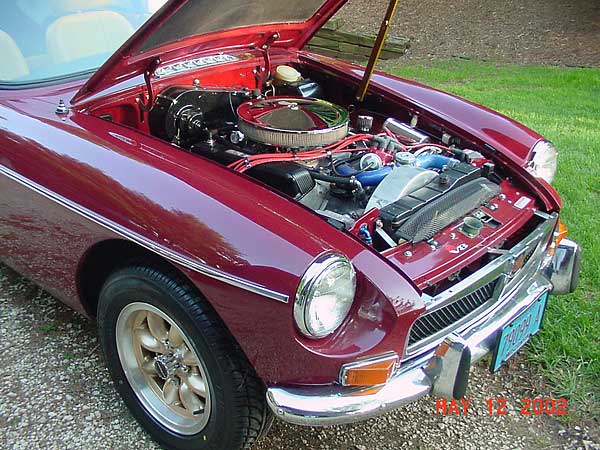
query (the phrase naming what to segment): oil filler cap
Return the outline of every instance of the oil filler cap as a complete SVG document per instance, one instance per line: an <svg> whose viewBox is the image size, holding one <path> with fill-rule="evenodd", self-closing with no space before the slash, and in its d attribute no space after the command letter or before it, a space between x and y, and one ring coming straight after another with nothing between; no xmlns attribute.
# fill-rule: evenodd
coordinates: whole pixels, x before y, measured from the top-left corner
<svg viewBox="0 0 600 450"><path fill-rule="evenodd" d="M483 228L483 224L481 220L474 217L469 216L464 219L461 229L462 233L469 237L473 238L478 237L480 233L482 228Z"/></svg>

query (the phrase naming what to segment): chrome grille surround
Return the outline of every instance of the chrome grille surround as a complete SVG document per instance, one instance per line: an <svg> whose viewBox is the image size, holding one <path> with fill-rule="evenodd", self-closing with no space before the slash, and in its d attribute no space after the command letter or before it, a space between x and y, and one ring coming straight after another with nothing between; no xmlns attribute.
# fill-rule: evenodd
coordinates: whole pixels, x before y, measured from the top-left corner
<svg viewBox="0 0 600 450"><path fill-rule="evenodd" d="M447 335L453 332L462 332L491 314L507 300L505 293L510 292L525 281L528 276L540 269L545 260L545 252L546 246L553 234L558 218L557 214L548 214L536 211L536 215L544 220L535 230L509 250L504 251L501 255L476 272L445 291L433 297L425 294L422 297L426 310L423 314L427 316L432 313L447 307L461 300L495 281L495 285L492 298L474 310L448 326L416 342L408 342L402 361L407 361L429 352L442 342ZM519 270L513 273L513 269L516 261L524 256L526 262ZM409 332L409 336L413 333L412 329L419 319L416 320Z"/></svg>

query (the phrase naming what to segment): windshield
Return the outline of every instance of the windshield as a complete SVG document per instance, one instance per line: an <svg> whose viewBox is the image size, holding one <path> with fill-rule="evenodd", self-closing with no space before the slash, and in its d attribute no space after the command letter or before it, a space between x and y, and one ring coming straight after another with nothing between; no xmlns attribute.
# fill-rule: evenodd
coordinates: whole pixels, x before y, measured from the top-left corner
<svg viewBox="0 0 600 450"><path fill-rule="evenodd" d="M25 83L46 80L94 70L104 63L166 0L5 0L0 3L0 79L0 83Z"/></svg>

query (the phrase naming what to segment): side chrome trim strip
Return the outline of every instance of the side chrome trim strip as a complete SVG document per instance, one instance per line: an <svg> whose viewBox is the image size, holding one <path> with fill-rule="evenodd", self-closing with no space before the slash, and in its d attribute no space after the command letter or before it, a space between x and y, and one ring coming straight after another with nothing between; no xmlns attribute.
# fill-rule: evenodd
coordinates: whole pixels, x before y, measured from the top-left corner
<svg viewBox="0 0 600 450"><path fill-rule="evenodd" d="M32 190L46 198L66 208L124 238L132 241L172 262L211 278L247 291L284 303L289 303L289 296L285 294L272 290L253 282L226 273L173 251L146 238L102 216L64 197L53 192L4 166L0 164L0 172L12 180Z"/></svg>

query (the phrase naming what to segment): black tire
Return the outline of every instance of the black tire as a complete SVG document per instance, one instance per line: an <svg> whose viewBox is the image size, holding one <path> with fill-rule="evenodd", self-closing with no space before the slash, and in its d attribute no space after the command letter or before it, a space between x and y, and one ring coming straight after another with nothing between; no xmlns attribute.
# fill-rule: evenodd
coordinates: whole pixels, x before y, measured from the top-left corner
<svg viewBox="0 0 600 450"><path fill-rule="evenodd" d="M147 432L164 448L176 450L230 450L249 449L258 438L265 433L272 421L272 417L266 404L264 387L239 346L206 300L200 296L195 288L175 274L140 265L123 268L109 276L100 293L97 317L100 341L115 386L134 416ZM116 325L120 312L132 302L144 302L157 308L169 316L190 339L191 346L203 362L211 385L211 410L208 422L201 432L191 435L178 434L167 428L148 411L136 395L128 381L119 358L116 340Z"/></svg>

